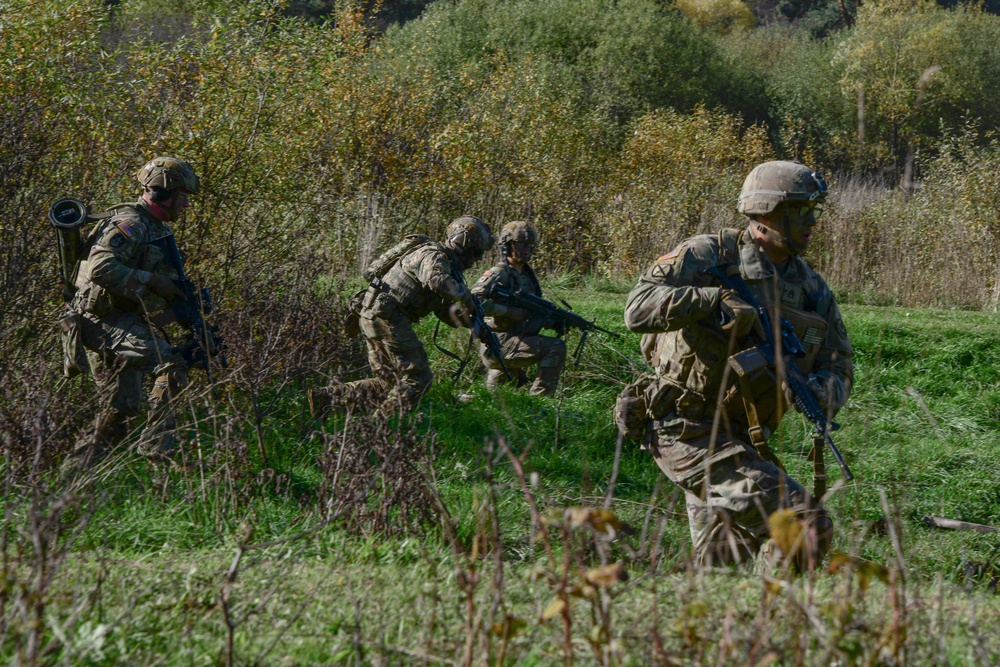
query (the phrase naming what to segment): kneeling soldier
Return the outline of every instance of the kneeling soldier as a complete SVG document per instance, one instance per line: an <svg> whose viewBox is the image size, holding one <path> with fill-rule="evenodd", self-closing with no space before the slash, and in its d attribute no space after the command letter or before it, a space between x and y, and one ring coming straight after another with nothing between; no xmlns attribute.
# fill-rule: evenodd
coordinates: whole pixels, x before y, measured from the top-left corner
<svg viewBox="0 0 1000 667"><path fill-rule="evenodd" d="M498 288L508 293L525 292L540 297L542 293L539 283L529 263L538 237L535 228L522 220L505 224L498 237L503 258L497 265L486 271L472 287L472 292L482 300L487 320L501 341L505 363L516 375L520 383L527 382L524 368L536 364L540 367L530 393L537 395L553 395L565 364L566 344L559 336L564 332L550 319L526 309L501 303L493 292ZM487 369L486 383L489 388L495 388L508 380L498 360L485 354L481 347L481 358ZM556 329L557 336L539 335L543 328Z"/></svg>

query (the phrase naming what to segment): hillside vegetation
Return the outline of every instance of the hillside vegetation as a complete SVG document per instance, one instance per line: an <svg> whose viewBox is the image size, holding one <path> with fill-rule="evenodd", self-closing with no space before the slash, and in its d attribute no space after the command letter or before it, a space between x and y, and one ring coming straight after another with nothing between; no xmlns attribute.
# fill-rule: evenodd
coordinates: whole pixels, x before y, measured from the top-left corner
<svg viewBox="0 0 1000 667"><path fill-rule="evenodd" d="M1000 526L996 441L1000 424L996 308L1000 295L1000 145L995 134L1000 65L1000 20L990 3L944 7L920 0L845 2L853 24L846 25L837 2L685 0L411 0L375 13L368 4L246 0L128 0L102 5L71 0L8 0L0 6L0 459L5 515L0 530L0 659L15 664L402 664L990 664L998 661L995 534L935 531L922 523L926 514ZM832 572L796 579L786 572L695 571L678 496L642 450L616 440L610 414L615 394L644 365L621 320L625 294L643 266L689 234L740 223L734 204L744 176L756 162L797 157L827 174L833 191L809 260L826 276L843 304L856 353L857 383L837 436L858 482L833 490L827 503L838 525ZM180 429L187 470L156 470L125 449L70 485L58 466L94 417L98 400L90 379L63 380L55 321L61 306L54 235L44 216L53 199L75 194L97 211L136 196L135 171L155 154L176 154L195 166L204 187L176 231L193 279L212 288L231 368L216 369L214 394L200 371L182 400ZM452 217L477 213L494 227L521 217L539 226L543 286L624 337L592 338L557 399L484 391L476 368L453 380L454 361L433 352L436 384L412 419L373 424L360 410L319 423L307 415L305 388L367 374L364 351L341 333L347 299L363 266L404 232L440 234ZM809 480L804 425L791 417L778 435L777 449L797 478ZM467 340L449 329L437 342L462 351ZM425 321L417 333L429 343L435 328Z"/></svg>
<svg viewBox="0 0 1000 667"><path fill-rule="evenodd" d="M14 302L0 302L0 320L19 320L49 295L49 284L32 277L52 274L41 212L59 195L77 194L97 210L134 195L133 171L154 153L178 154L196 166L206 187L178 234L191 259L229 293L235 277L263 264L277 270L306 256L328 274L352 276L402 231L440 232L454 216L473 211L496 226L513 218L530 218L551 248L545 261L549 270L591 272L629 281L653 258L687 234L738 222L733 205L743 178L755 161L796 157L828 174L833 190L824 243L811 256L841 292L882 303L993 308L999 295L997 189L990 183L1000 159L995 135L1000 78L1000 18L973 4L944 8L922 0L871 1L856 10L852 28L818 27L805 20L721 29L657 0L443 0L429 4L418 18L380 33L360 5L336 3L325 22L285 16L280 5L257 1L129 0L105 7L64 0L12 0L5 5L1 59L0 194L5 212L3 276L18 287Z"/></svg>

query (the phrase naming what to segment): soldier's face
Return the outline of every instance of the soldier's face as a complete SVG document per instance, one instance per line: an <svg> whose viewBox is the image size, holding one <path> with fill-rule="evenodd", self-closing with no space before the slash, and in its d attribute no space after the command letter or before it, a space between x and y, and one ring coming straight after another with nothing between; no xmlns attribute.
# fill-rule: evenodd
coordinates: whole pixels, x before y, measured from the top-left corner
<svg viewBox="0 0 1000 667"><path fill-rule="evenodd" d="M786 217L788 229L786 233L788 237L789 245L793 252L800 253L804 252L812 241L814 228L817 223L817 216L823 212L814 202L799 204L787 204Z"/></svg>
<svg viewBox="0 0 1000 667"><path fill-rule="evenodd" d="M511 255L514 260L523 263L529 263L533 255L534 246L530 243L521 243L513 243L511 246Z"/></svg>
<svg viewBox="0 0 1000 667"><path fill-rule="evenodd" d="M182 189L178 188L175 192L174 197L166 202L168 205L164 207L169 211L169 219L172 221L179 219L189 204L189 194Z"/></svg>

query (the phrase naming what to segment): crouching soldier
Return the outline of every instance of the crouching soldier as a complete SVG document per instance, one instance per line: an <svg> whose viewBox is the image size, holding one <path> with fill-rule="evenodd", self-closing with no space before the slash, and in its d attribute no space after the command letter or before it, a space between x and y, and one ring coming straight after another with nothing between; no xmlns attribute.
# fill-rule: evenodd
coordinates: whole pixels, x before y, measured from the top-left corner
<svg viewBox="0 0 1000 667"><path fill-rule="evenodd" d="M800 255L808 248L827 189L821 176L799 163L777 161L760 164L747 175L737 209L749 217L748 228L692 237L653 263L630 293L624 319L629 329L644 334L643 349L656 372L644 394L656 437L650 439L650 450L663 473L684 490L696 560L705 565L734 563L781 551L770 535L768 518L779 509L791 510L803 531L793 553L782 554L803 570L816 567L829 547L834 526L820 502L785 471L767 444L789 405L780 349L771 361L760 351L767 337L756 308L722 284L747 286L754 299L766 309L772 322L790 321L805 350L795 362L822 410L831 417L846 403L852 383L852 349L834 297L825 282Z"/></svg>
<svg viewBox="0 0 1000 667"><path fill-rule="evenodd" d="M485 272L471 288L480 299L489 324L496 331L502 345L504 361L521 385L527 382L525 368L538 364L538 372L530 391L534 395L552 395L556 391L566 358L566 344L560 336L565 332L555 322L536 312L505 303L498 293L514 294L521 291L541 298L543 291L530 265L537 239L536 228L523 221L516 221L505 224L498 237L503 258L498 264ZM496 358L487 355L484 346L480 346L480 356L487 370L486 383L488 388L493 389L507 381L506 373ZM543 335L539 332L544 328L555 329L556 336Z"/></svg>
<svg viewBox="0 0 1000 667"><path fill-rule="evenodd" d="M480 218L464 215L447 226L445 242L438 243L423 235L411 235L374 261L364 274L370 283L360 305L359 327L367 345L369 362L375 377L325 388L311 390L308 394L311 412L316 416L323 416L334 403L378 403L377 416L387 417L397 410L404 413L413 409L432 384L433 376L425 350L413 329L413 324L432 312L441 320L453 326L459 322L469 322L468 314L475 311L473 294L464 283L463 271L476 263L493 244L493 236L488 226Z"/></svg>
<svg viewBox="0 0 1000 667"><path fill-rule="evenodd" d="M138 202L118 205L91 233L87 255L80 261L72 307L80 316L81 337L99 391L100 409L92 435L79 443L71 461L77 468L88 468L103 459L128 433L130 419L140 414L144 377L151 373L156 378L148 402L147 423L139 438L137 450L152 460L169 461L175 452L175 413L172 399L187 382L187 362L150 323L150 318L167 309L169 301L183 294L174 281L179 278L178 269L170 264L162 247L164 240L174 235L169 224L181 216L189 204L189 195L197 194L200 181L188 164L172 157L157 157L141 168L136 177L143 189Z"/></svg>

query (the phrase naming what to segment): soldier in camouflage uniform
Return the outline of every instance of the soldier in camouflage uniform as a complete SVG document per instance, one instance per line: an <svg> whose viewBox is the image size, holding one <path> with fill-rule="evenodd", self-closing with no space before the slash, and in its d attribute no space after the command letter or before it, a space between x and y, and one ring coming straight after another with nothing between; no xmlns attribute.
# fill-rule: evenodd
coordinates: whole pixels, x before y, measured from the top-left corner
<svg viewBox="0 0 1000 667"><path fill-rule="evenodd" d="M645 393L647 410L656 434L649 447L663 472L684 490L696 558L702 564L728 564L780 551L769 537L768 517L778 509L792 509L806 529L801 547L786 556L802 569L815 567L829 547L833 526L821 504L784 471L766 444L791 400L775 368L748 363L763 335L755 310L706 271L718 265L740 275L776 323L783 316L793 324L808 353L797 363L821 406L832 416L847 401L852 381L852 349L834 297L824 280L799 256L809 245L819 208L827 193L824 179L800 163L776 161L757 166L746 178L737 209L750 218L748 230L725 229L717 235L693 236L659 259L646 271L630 294L624 318L629 329L644 334L642 349L656 373Z"/></svg>
<svg viewBox="0 0 1000 667"><path fill-rule="evenodd" d="M551 321L528 310L504 304L491 297L492 290L499 288L509 292L523 291L541 297L542 293L539 283L529 263L537 240L535 228L522 220L505 224L500 233L499 241L503 258L497 265L486 271L472 287L472 291L481 300L488 324L495 330L502 345L504 361L509 369L514 372L520 385L526 382L525 368L535 364L539 366L538 374L530 390L533 395L551 395L555 393L566 359L566 344L558 335L564 334ZM492 390L508 379L498 360L486 355L484 346L480 344L480 356L487 370L486 385ZM539 335L543 327L556 330L557 336Z"/></svg>
<svg viewBox="0 0 1000 667"><path fill-rule="evenodd" d="M81 335L100 394L101 410L92 436L80 443L74 454L75 464L85 468L99 461L127 435L129 419L140 413L144 377L150 372L155 376L146 423L136 449L153 460L168 460L174 452L175 413L170 399L187 384L186 362L151 324L173 298L182 294L174 282L178 277L177 269L168 263L159 242L173 233L168 223L177 220L189 204L188 196L198 193L199 180L188 164L172 157L157 157L141 168L136 177L143 189L139 201L115 206L108 217L99 223L88 239L89 252L79 265L73 309L82 315Z"/></svg>
<svg viewBox="0 0 1000 667"><path fill-rule="evenodd" d="M469 322L465 314L473 311L473 295L465 284L462 272L478 261L493 243L492 233L484 221L472 216L463 216L452 222L446 230L446 241L438 243L424 237L415 237L415 245L395 261L383 276L373 279L361 302L359 327L368 347L368 359L375 377L309 392L310 409L314 415L323 416L334 401L354 403L379 402L377 416L386 417L396 410L407 412L413 409L432 384L433 376L425 350L413 329L413 324L431 312L451 326Z"/></svg>

